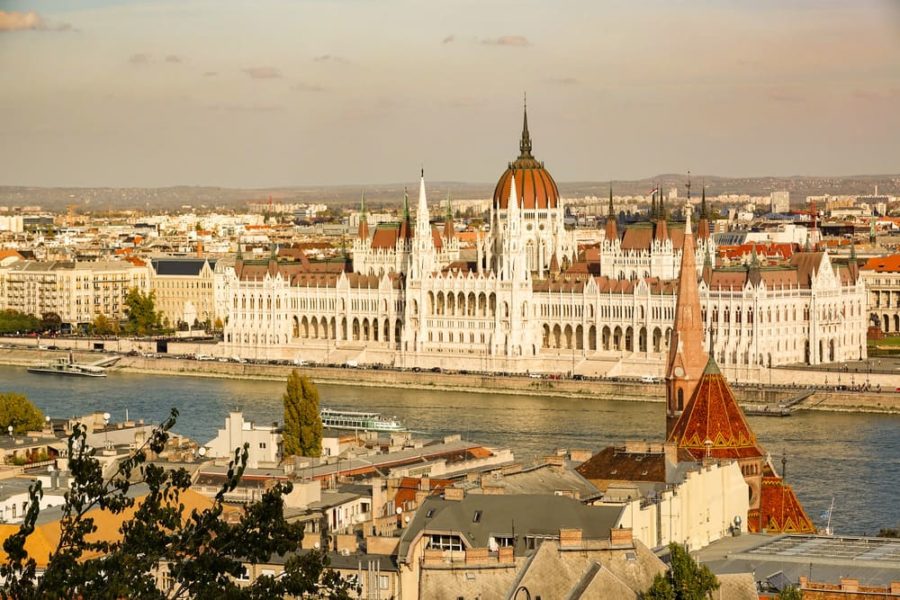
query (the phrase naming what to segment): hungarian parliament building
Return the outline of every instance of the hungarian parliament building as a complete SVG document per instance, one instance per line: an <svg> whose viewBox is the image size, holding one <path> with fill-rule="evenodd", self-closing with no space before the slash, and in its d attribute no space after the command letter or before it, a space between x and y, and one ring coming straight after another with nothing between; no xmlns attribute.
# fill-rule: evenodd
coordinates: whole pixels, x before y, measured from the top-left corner
<svg viewBox="0 0 900 600"><path fill-rule="evenodd" d="M223 356L428 369L439 367L476 372L567 373L586 375L663 375L675 311L682 246L686 229L695 235L695 260L705 332L712 328L717 362L738 378L752 378L768 367L791 364L816 364L866 358L866 289L855 264L835 265L826 250L813 249L794 253L785 264L765 265L755 255L741 267L716 267L716 244L711 234L704 200L693 229L690 206L685 206L686 221L670 221L662 198L654 199L649 220L619 230L611 203L600 247L579 248L574 233L564 227L564 209L556 183L541 161L534 159L526 113L516 161L510 163L495 186L488 230L477 235L474 249L462 250L450 210L432 223L422 174L414 218L405 197L399 222L378 224L370 230L363 210L350 260L310 261L301 253L279 252L264 260L237 260L218 277L217 296L225 318Z"/></svg>

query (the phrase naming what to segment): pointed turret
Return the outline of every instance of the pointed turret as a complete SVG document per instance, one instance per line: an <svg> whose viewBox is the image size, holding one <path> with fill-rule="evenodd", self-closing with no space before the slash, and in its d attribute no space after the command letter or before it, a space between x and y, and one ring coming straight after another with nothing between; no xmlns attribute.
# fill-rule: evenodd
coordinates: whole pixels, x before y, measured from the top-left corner
<svg viewBox="0 0 900 600"><path fill-rule="evenodd" d="M709 249L709 245L706 245L704 253L704 260L702 272L702 280L705 282L707 286L711 285L713 270L711 257Z"/></svg>
<svg viewBox="0 0 900 600"><path fill-rule="evenodd" d="M519 159L533 159L532 150L532 143L528 129L527 110L527 98L525 99L523 109L523 128L520 143L520 152Z"/></svg>
<svg viewBox="0 0 900 600"><path fill-rule="evenodd" d="M705 185L702 188L701 208L698 226L698 239L702 240L706 240L710 237L709 218L706 196L706 190Z"/></svg>
<svg viewBox="0 0 900 600"><path fill-rule="evenodd" d="M611 184L610 183L609 195L608 211L605 228L606 240L612 242L618 238L617 227L617 221L613 203L613 193Z"/></svg>
<svg viewBox="0 0 900 600"><path fill-rule="evenodd" d="M421 170L415 234L412 262L414 276L423 277L434 270L435 264L435 242L429 215L424 177L424 169Z"/></svg>
<svg viewBox="0 0 900 600"><path fill-rule="evenodd" d="M848 262L848 268L851 279L855 284L858 281L859 277L859 263L857 257L855 248L856 244L854 240L851 245L851 249L850 256Z"/></svg>
<svg viewBox="0 0 900 600"><path fill-rule="evenodd" d="M365 202L365 191L362 192L360 211L360 216L358 228L358 238L361 240L367 240L369 237L369 230Z"/></svg>
<svg viewBox="0 0 900 600"><path fill-rule="evenodd" d="M399 230L399 239L404 240L408 240L412 239L413 233L409 208L408 193L406 187L404 190L403 207Z"/></svg>
<svg viewBox="0 0 900 600"><path fill-rule="evenodd" d="M667 433L671 432L677 418L696 387L704 368L707 356L703 348L703 326L695 263L695 250L689 210L688 210L683 243L674 324L670 342L666 376L667 422Z"/></svg>
<svg viewBox="0 0 900 600"><path fill-rule="evenodd" d="M748 277L749 281L754 287L758 287L761 280L760 260L756 250L756 244L753 244L751 254L751 259L748 270Z"/></svg>
<svg viewBox="0 0 900 600"><path fill-rule="evenodd" d="M560 274L560 266L559 261L555 252L554 252L551 258L549 269L551 275L555 277Z"/></svg>
<svg viewBox="0 0 900 600"><path fill-rule="evenodd" d="M448 190L447 199L447 209L444 226L444 235L445 239L449 240L454 237L455 233L450 192Z"/></svg>

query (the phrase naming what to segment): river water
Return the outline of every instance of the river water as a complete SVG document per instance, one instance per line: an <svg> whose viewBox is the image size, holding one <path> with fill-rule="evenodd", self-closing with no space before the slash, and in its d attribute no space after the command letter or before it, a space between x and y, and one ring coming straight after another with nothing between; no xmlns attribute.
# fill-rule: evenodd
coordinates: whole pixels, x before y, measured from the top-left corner
<svg viewBox="0 0 900 600"><path fill-rule="evenodd" d="M490 445L512 448L518 458L528 460L551 452L556 448L588 448L594 450L629 439L661 440L665 432L664 405L660 403L553 398L536 395L510 395L319 385L322 406L375 411L400 418L408 428L436 435L459 433L468 439ZM823 516L834 498L835 506L832 524L838 534L863 534L900 525L900 417L870 414L800 412L789 418L753 417L749 419L760 441L771 454L780 471L782 454L787 456L787 479L794 487L813 521L824 526ZM159 422L174 406L181 412L175 430L202 443L213 438L231 408L241 408L247 417L261 423L283 420L281 400L284 383L111 372L107 378L84 378L29 374L22 368L0 366L0 390L24 393L47 414L60 418L95 411L111 412L113 420L123 420L127 409L130 418Z"/></svg>

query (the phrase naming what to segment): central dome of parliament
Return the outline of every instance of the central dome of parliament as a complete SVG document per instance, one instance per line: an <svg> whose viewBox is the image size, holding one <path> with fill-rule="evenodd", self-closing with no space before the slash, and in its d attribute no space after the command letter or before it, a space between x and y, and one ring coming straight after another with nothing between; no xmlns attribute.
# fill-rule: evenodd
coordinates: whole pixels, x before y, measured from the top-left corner
<svg viewBox="0 0 900 600"><path fill-rule="evenodd" d="M512 162L501 176L495 188L493 198L493 205L495 209L507 209L510 190L510 178L515 177L516 190L521 209L546 209L558 207L559 192L556 183L550 174L544 167L543 163L535 159L531 153L532 143L528 129L526 108L524 115L523 129L520 144L520 153L518 158Z"/></svg>

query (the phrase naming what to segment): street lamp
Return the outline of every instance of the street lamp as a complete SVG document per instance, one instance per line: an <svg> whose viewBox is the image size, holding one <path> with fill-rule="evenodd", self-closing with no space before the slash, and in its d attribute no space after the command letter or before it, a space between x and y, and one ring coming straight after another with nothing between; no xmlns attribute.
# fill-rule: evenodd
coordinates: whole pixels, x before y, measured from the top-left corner
<svg viewBox="0 0 900 600"><path fill-rule="evenodd" d="M14 435L13 434L14 427L10 424L7 429L10 436Z"/></svg>

